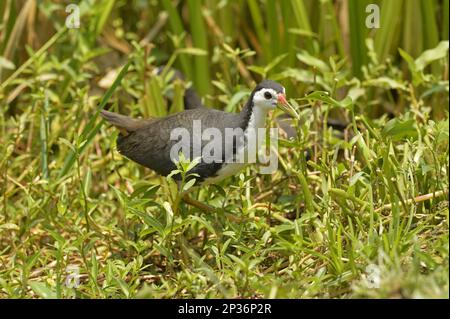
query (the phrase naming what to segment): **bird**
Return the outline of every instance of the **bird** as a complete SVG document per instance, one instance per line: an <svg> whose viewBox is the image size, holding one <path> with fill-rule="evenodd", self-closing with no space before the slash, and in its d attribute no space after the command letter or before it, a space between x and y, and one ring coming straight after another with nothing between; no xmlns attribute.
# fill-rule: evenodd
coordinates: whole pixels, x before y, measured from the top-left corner
<svg viewBox="0 0 450 319"><path fill-rule="evenodd" d="M192 161L194 159L196 144L200 155L198 162L188 173L195 178L195 186L200 186L217 183L226 178L236 174L248 164L241 161L236 161L236 157L248 149L250 131L265 128L267 114L278 106L284 112L297 119L300 117L295 110L288 102L286 98L285 88L280 84L271 80L263 80L254 88L240 113L231 113L207 107L200 103L194 103L200 101L194 90L195 97L191 106L183 111L164 117L158 118L138 119L105 110L100 111L101 116L108 122L119 129L120 133L117 139L117 148L120 154L141 165L151 169L162 176L167 176L177 169L177 163L179 153L174 153L175 145L183 150L185 157ZM213 145L214 154L210 157L202 151L210 144L211 140L205 139L203 133L209 130L219 133L220 137ZM189 135L187 142L174 139L174 130ZM206 210L205 206L184 196L185 202L201 209ZM224 138L231 129L240 133L230 139ZM173 179L180 181L182 175L174 174ZM197 125L202 125L199 131Z"/></svg>

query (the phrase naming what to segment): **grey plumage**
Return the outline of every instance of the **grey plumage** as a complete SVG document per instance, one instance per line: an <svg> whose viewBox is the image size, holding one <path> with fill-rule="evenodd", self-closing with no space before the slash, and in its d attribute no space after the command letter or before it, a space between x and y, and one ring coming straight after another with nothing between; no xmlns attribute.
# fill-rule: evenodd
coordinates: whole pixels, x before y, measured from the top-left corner
<svg viewBox="0 0 450 319"><path fill-rule="evenodd" d="M139 120L122 115L103 110L101 114L106 120L120 129L122 134L118 136L117 144L119 152L130 159L157 172L161 175L166 176L177 167L170 157L171 149L179 140L171 140L171 132L177 128L187 129L191 138L188 145L190 152L189 158L193 161L193 147L194 141L201 141L201 150L209 141L202 140L202 136L194 136L193 122L198 119L201 124L201 131L210 128L214 128L220 131L222 140L213 142L222 143L223 154L219 154L221 162L206 163L203 159L193 169L190 173L198 174L197 181L201 182L210 177L215 177L225 161L229 162L230 158L225 158L225 154L235 155L237 149L241 147L244 142L243 136L237 136L230 141L225 141L225 128L233 129L241 128L240 132L246 131L253 108L253 98L256 92L263 88L270 88L281 94L284 90L283 87L275 82L266 80L260 83L251 94L246 104L240 113L230 113L207 108L202 106L191 109L162 118ZM180 177L175 175L175 179Z"/></svg>
<svg viewBox="0 0 450 319"><path fill-rule="evenodd" d="M189 133L191 137L191 141L198 140L202 140L201 147L202 149L208 141L203 141L200 136L194 136L193 127L194 120L201 120L202 130L209 128L216 128L224 133L226 128L235 128L240 127L244 129L245 124L242 115L237 113L230 113L204 108L198 108L174 114L168 117L148 120L141 120L137 122L129 117L102 110L101 115L112 124L118 127L126 130L128 134L120 134L117 141L118 150L121 154L138 163L155 171L161 175L166 176L177 167L170 157L170 149L179 141L170 139L171 131L176 128L185 128ZM214 176L215 172L220 169L223 163L205 163L202 161L189 173L194 173L199 175L199 182L208 177ZM222 150L227 149L229 155L234 153L230 148L237 148L238 138L236 138L233 145L222 140ZM191 142L189 146L192 161L193 149L193 143ZM220 121L217 121L217 117L220 117Z"/></svg>

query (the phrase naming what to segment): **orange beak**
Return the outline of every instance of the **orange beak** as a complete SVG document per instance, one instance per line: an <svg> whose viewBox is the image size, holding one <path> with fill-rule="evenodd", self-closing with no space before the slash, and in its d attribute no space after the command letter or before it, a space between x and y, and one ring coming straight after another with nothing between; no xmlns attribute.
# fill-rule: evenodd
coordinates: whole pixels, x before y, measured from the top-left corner
<svg viewBox="0 0 450 319"><path fill-rule="evenodd" d="M278 97L278 102L281 104L287 105L288 103L284 94L279 94Z"/></svg>
<svg viewBox="0 0 450 319"><path fill-rule="evenodd" d="M288 102L284 94L281 93L277 95L278 104L281 110L288 114L297 119L299 119L299 115L298 114L295 110Z"/></svg>

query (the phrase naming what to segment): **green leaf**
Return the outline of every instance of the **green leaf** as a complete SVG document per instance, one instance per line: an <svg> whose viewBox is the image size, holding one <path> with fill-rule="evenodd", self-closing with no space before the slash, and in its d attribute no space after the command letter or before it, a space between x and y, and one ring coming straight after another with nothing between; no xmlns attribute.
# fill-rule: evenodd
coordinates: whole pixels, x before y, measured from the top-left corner
<svg viewBox="0 0 450 319"><path fill-rule="evenodd" d="M424 51L415 61L416 68L420 71L424 69L426 66L434 61L441 59L446 57L447 54L449 49L449 41L441 41L435 48Z"/></svg>
<svg viewBox="0 0 450 319"><path fill-rule="evenodd" d="M166 177L167 180L168 178L168 180L172 178L172 176L176 175L181 173L181 170L175 169L176 170L172 170Z"/></svg>
<svg viewBox="0 0 450 319"><path fill-rule="evenodd" d="M402 83L393 79L386 77L378 77L380 78L372 79L368 80L364 82L365 85L370 86L385 88L392 89L407 90L407 87Z"/></svg>
<svg viewBox="0 0 450 319"><path fill-rule="evenodd" d="M246 91L240 91L234 94L228 103L227 107L226 105L226 110L227 112L231 112L235 110L235 106L243 99L248 96L249 96L250 92L249 90L244 90Z"/></svg>
<svg viewBox="0 0 450 319"><path fill-rule="evenodd" d="M206 220L200 216L192 215L188 217L190 218L188 219L196 221L203 225L206 229L207 228L210 233L216 233L215 229L214 228L211 223Z"/></svg>
<svg viewBox="0 0 450 319"><path fill-rule="evenodd" d="M42 298L47 299L56 299L56 293L53 291L44 283L43 282L31 281L29 284L32 290Z"/></svg>
<svg viewBox="0 0 450 319"><path fill-rule="evenodd" d="M86 141L84 145L78 149L79 154L82 154L85 148L91 143L103 124L103 120L96 125L95 125L98 115L105 106L116 89L120 84L128 69L132 61L128 61L121 70L111 86L106 92L103 97L97 109L96 113L92 116L90 120L82 132L80 139ZM59 173L59 179L67 174L74 164L76 159L76 153L74 149L72 149L71 153L67 156L65 161L63 167Z"/></svg>
<svg viewBox="0 0 450 319"><path fill-rule="evenodd" d="M414 85L417 85L423 82L423 77L421 73L417 69L416 64L414 60L411 55L410 55L405 51L400 48L398 49L400 54L407 63L412 76Z"/></svg>
<svg viewBox="0 0 450 319"><path fill-rule="evenodd" d="M164 234L164 226L156 219L150 215L133 208L129 207L129 211L134 214L142 218L147 226L148 226L154 229L160 234Z"/></svg>
<svg viewBox="0 0 450 319"><path fill-rule="evenodd" d="M273 59L265 68L266 74L270 71L277 65L281 62L286 58L288 54L286 53L287 54L282 54Z"/></svg>
<svg viewBox="0 0 450 319"><path fill-rule="evenodd" d="M289 30L288 28L288 33L289 33L302 36L309 37L318 38L318 35L315 33L311 31L302 29L294 28L290 28Z"/></svg>
<svg viewBox="0 0 450 319"><path fill-rule="evenodd" d="M185 172L189 172L190 171L196 166L200 163L201 159L201 157L196 157L198 158L194 158L191 162L190 161L186 168Z"/></svg>
<svg viewBox="0 0 450 319"><path fill-rule="evenodd" d="M163 204L163 206L166 212L166 227L170 227L171 224L173 219L174 214L171 206L169 202L165 201Z"/></svg>
<svg viewBox="0 0 450 319"><path fill-rule="evenodd" d="M187 191L188 190L195 184L196 180L197 179L193 178L189 180L183 187L183 191Z"/></svg>
<svg viewBox="0 0 450 319"><path fill-rule="evenodd" d="M265 69L264 67L256 66L249 66L248 69L254 72L263 76L264 78L265 76Z"/></svg>
<svg viewBox="0 0 450 319"><path fill-rule="evenodd" d="M64 138L60 137L59 139L58 137L58 141L67 146L73 151L71 152L75 152L76 151L75 147L71 142Z"/></svg>
<svg viewBox="0 0 450 319"><path fill-rule="evenodd" d="M436 132L436 141L438 145L443 142L447 144L449 143L449 120L448 118L444 121L439 121L437 124L435 128Z"/></svg>
<svg viewBox="0 0 450 319"><path fill-rule="evenodd" d="M83 185L84 194L88 197L90 192L92 180L92 172L90 167L88 167L82 183Z"/></svg>
<svg viewBox="0 0 450 319"><path fill-rule="evenodd" d="M418 134L416 127L416 123L414 119L406 120L402 120L395 118L386 123L386 124L382 131L383 136L390 137L394 140L400 140L404 138L410 137L416 139Z"/></svg>
<svg viewBox="0 0 450 319"><path fill-rule="evenodd" d="M287 68L280 73L272 75L270 79L277 81L289 78L293 79L301 83L309 83L316 84L323 88L324 90L331 91L331 87L324 81L322 76L318 74L315 78L312 71L308 69Z"/></svg>
<svg viewBox="0 0 450 319"><path fill-rule="evenodd" d="M47 232L61 245L63 245L66 241L63 236L62 236L57 232L53 230L47 229Z"/></svg>
<svg viewBox="0 0 450 319"><path fill-rule="evenodd" d="M115 1L116 0L110 0L102 3L102 7L100 11L100 15L98 17L96 27L96 32L97 36L100 35L103 30L104 26L108 19L113 8Z"/></svg>
<svg viewBox="0 0 450 319"><path fill-rule="evenodd" d="M15 224L11 223L2 223L4 224L0 224L0 230L4 229L5 230L17 230L21 229Z"/></svg>
<svg viewBox="0 0 450 319"><path fill-rule="evenodd" d="M306 51L302 51L302 52L297 54L297 58L302 62L307 65L317 68L321 73L325 73L330 71L330 69L326 63L321 60L314 57L307 52Z"/></svg>
<svg viewBox="0 0 450 319"><path fill-rule="evenodd" d="M14 64L14 63L7 59L1 56L0 57L0 69L3 69L1 68L12 70L16 68Z"/></svg>
<svg viewBox="0 0 450 319"><path fill-rule="evenodd" d="M417 72L417 70L415 62L411 55L407 53L407 52L400 48L398 48L399 52L402 57L407 63L412 73Z"/></svg>
<svg viewBox="0 0 450 319"><path fill-rule="evenodd" d="M165 11L168 15L168 22L172 33L176 35L181 36L184 32L184 27L182 22L181 17L176 7L176 3L170 0L161 0L161 3ZM186 56L182 55L180 57L180 61L183 71L185 75L192 79L193 77L192 66L190 62Z"/></svg>
<svg viewBox="0 0 450 319"><path fill-rule="evenodd" d="M448 82L440 83L432 85L432 87L424 92L420 95L420 99L423 99L434 94L442 92L448 92L449 90Z"/></svg>
<svg viewBox="0 0 450 319"><path fill-rule="evenodd" d="M98 270L99 268L97 258L95 252L96 251L93 251L91 257L91 269L92 278L95 280L97 280L98 274Z"/></svg>
<svg viewBox="0 0 450 319"><path fill-rule="evenodd" d="M362 181L365 183L367 183L367 174L363 171L359 172L358 172L351 177L349 181L349 186L355 185L357 182L361 180Z"/></svg>
<svg viewBox="0 0 450 319"><path fill-rule="evenodd" d="M331 194L339 198L346 200L350 200L362 206L366 206L367 203L359 198L358 198L353 195L346 192L345 190L341 189L334 188L330 188L329 191Z"/></svg>
<svg viewBox="0 0 450 319"><path fill-rule="evenodd" d="M231 259L238 265L243 269L246 269L247 268L246 264L243 260L236 256L229 254L226 255Z"/></svg>
<svg viewBox="0 0 450 319"><path fill-rule="evenodd" d="M182 54L184 54L196 56L205 56L209 53L207 51L199 48L190 47L188 48L181 48L177 50L177 53Z"/></svg>
<svg viewBox="0 0 450 319"><path fill-rule="evenodd" d="M322 91L316 91L302 98L299 98L299 100L314 101L319 101L323 102L332 106L344 108L350 108L353 103L352 99L348 96L342 100L338 101L330 97L328 92Z"/></svg>
<svg viewBox="0 0 450 319"><path fill-rule="evenodd" d="M122 291L126 297L127 298L129 298L130 294L129 290L129 286L127 284L123 279L116 277L115 280L118 284Z"/></svg>

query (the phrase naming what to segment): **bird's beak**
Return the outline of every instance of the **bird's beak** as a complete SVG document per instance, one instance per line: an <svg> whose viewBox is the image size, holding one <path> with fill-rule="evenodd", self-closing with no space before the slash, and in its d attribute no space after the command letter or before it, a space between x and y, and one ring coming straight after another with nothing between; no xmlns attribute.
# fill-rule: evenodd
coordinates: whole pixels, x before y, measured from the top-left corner
<svg viewBox="0 0 450 319"><path fill-rule="evenodd" d="M293 117L297 119L299 119L299 115L298 114L295 110L288 102L286 99L285 95L280 93L279 95L278 93L278 105L281 110Z"/></svg>

